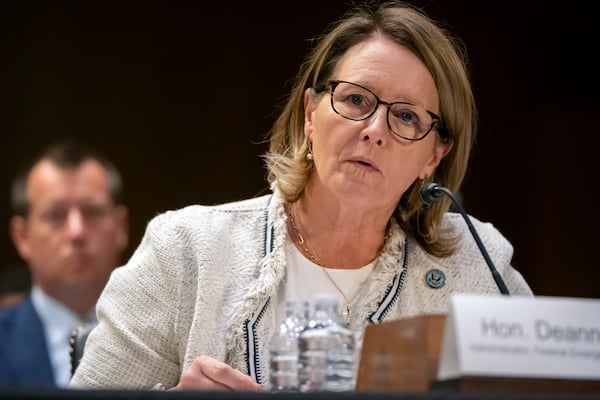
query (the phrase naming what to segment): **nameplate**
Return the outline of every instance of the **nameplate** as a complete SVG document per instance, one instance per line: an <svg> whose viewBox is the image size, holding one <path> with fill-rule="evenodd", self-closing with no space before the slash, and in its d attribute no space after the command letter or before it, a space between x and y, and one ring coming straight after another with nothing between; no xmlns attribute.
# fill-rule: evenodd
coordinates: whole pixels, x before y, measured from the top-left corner
<svg viewBox="0 0 600 400"><path fill-rule="evenodd" d="M489 296L458 294L452 297L445 327L437 379L441 381L466 376L600 380L600 300L596 299L539 296L527 297L495 295Z"/></svg>

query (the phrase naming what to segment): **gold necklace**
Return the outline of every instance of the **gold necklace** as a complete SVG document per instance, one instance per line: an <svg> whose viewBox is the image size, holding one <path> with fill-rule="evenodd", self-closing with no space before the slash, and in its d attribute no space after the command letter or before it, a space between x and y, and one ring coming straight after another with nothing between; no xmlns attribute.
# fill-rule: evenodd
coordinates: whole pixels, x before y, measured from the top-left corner
<svg viewBox="0 0 600 400"><path fill-rule="evenodd" d="M308 248L306 242L297 225L293 213L292 208L290 205L288 214L298 242L302 248L306 256L314 263L320 267L326 276L343 298L345 302L343 309L342 314L347 324L350 324L350 304L365 290L368 285L365 282L358 291L357 290L349 300L346 295L319 260L317 256L313 255L311 251ZM382 246L377 256L378 259L385 246ZM384 239L384 244L387 237L387 233Z"/></svg>

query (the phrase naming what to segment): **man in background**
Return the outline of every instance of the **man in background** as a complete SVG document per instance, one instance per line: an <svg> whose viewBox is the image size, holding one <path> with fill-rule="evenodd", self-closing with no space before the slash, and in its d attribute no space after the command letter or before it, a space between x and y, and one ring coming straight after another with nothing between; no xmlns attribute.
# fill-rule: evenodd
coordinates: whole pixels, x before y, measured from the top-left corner
<svg viewBox="0 0 600 400"><path fill-rule="evenodd" d="M102 155L73 142L63 142L50 147L23 170L13 182L12 195L13 216L10 221L10 233L17 251L29 267L32 287L30 292L14 306L0 310L0 387L36 386L66 387L71 377L71 368L69 338L74 328L80 323L92 323L96 321L95 308L96 302L114 268L120 264L122 255L128 244L129 228L128 209L122 203L122 180L116 167Z"/></svg>

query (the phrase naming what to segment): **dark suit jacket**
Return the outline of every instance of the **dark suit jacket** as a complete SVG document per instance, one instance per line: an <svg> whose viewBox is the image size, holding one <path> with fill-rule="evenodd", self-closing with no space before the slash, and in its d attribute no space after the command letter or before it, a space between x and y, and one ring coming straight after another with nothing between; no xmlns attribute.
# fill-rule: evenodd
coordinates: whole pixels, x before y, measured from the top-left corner
<svg viewBox="0 0 600 400"><path fill-rule="evenodd" d="M17 305L4 309L0 309L0 387L34 386L41 387L55 387L54 377L45 340L42 323L33 305L30 294Z"/></svg>

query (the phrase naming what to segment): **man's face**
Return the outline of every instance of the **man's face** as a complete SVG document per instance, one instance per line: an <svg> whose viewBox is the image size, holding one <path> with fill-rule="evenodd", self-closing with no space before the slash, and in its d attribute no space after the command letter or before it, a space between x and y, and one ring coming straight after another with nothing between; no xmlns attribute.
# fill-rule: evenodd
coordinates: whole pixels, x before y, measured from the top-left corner
<svg viewBox="0 0 600 400"><path fill-rule="evenodd" d="M13 224L13 238L20 254L29 264L32 277L32 283L40 287L50 295L59 298L70 291L93 293L99 294L106 283L113 269L119 264L122 254L128 243L128 219L127 210L122 206L115 206L109 194L108 179L104 169L100 163L91 159L74 168L63 169L44 159L34 167L29 176L27 191L30 204L29 216L25 219L17 217Z"/></svg>

